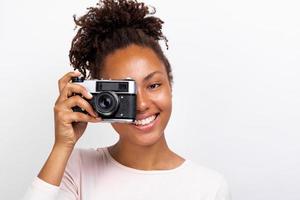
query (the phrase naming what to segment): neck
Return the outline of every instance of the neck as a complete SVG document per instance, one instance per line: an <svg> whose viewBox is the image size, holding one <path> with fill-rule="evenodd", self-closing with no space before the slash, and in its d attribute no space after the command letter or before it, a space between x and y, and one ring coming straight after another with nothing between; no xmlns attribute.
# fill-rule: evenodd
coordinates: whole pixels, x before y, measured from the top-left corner
<svg viewBox="0 0 300 200"><path fill-rule="evenodd" d="M110 147L108 149L112 157L120 163L126 166L137 169L144 170L162 170L171 169L176 167L182 163L184 159L177 155L169 149L164 134L157 143L149 146L143 146L130 143L127 141L123 141L121 138L117 143Z"/></svg>

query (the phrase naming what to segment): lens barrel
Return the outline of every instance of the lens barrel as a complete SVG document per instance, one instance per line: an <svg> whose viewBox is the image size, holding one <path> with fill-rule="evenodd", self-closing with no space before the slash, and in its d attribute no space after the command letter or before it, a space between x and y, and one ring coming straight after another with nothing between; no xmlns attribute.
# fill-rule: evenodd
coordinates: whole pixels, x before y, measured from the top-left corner
<svg viewBox="0 0 300 200"><path fill-rule="evenodd" d="M119 99L116 93L109 91L104 91L106 92L101 92L95 95L93 100L94 108L100 115L106 116L110 116L114 114L118 109L119 105Z"/></svg>

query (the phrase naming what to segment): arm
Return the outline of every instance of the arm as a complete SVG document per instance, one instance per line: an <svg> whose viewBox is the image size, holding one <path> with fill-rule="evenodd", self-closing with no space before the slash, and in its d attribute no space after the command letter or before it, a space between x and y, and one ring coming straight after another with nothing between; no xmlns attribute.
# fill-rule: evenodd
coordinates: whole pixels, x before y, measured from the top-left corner
<svg viewBox="0 0 300 200"><path fill-rule="evenodd" d="M35 178L31 185L28 189L25 195L23 200L42 200L40 199L47 200L78 200L80 195L78 190L79 184L80 164L80 154L79 150L74 148L68 160L64 170L62 171L62 175L58 173L60 170L55 171L59 168L57 161L61 160L59 159L55 160L52 155L55 154L57 146L54 147L47 161L41 171L38 177ZM59 177L60 181L59 186L49 182L55 178ZM45 178L41 177L43 173L45 173ZM48 182L47 177L50 178ZM48 170L47 168L51 168ZM53 176L52 178L51 173Z"/></svg>
<svg viewBox="0 0 300 200"><path fill-rule="evenodd" d="M71 191L64 191L59 188L68 162L76 143L83 134L87 126L87 122L100 122L102 118L97 118L97 114L93 110L90 104L84 99L78 95L74 96L72 94L74 93L83 95L87 99L93 98L84 87L70 82L72 78L81 75L77 72L69 72L62 77L58 82L60 95L56 101L54 108L55 128L55 143L47 160L25 196L26 200L44 199L51 200L57 199L57 194L63 194L64 197L58 199L76 199L76 194ZM87 111L88 114L73 112L72 107L78 106Z"/></svg>
<svg viewBox="0 0 300 200"><path fill-rule="evenodd" d="M46 182L56 186L59 186L61 182L68 160L72 152L73 148L67 147L65 147L61 145L54 145L52 150L46 162L38 175L38 177Z"/></svg>

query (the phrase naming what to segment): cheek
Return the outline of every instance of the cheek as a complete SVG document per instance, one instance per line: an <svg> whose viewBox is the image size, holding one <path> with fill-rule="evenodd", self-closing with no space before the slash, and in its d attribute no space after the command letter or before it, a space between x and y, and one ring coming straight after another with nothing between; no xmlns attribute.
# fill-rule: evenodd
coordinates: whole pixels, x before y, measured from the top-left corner
<svg viewBox="0 0 300 200"><path fill-rule="evenodd" d="M171 92L167 91L163 91L165 92L161 92L156 94L152 96L152 101L154 104L156 106L163 111L171 111L172 107L172 97Z"/></svg>

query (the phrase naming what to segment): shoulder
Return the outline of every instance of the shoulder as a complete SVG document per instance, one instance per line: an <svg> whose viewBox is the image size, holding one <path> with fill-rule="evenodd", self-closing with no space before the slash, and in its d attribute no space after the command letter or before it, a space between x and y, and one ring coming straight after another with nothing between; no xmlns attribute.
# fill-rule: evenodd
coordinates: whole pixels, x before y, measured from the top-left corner
<svg viewBox="0 0 300 200"><path fill-rule="evenodd" d="M98 149L90 148L87 149L83 148L74 148L71 155L70 159L84 160L87 161L96 159L98 157L103 155L104 153L104 148L96 148Z"/></svg>
<svg viewBox="0 0 300 200"><path fill-rule="evenodd" d="M216 170L207 167L194 162L190 160L187 160L186 162L185 169L184 167L185 171L184 173L190 182L190 186L198 189L201 188L206 191L217 196L219 196L223 197L219 199L230 199L229 196L230 196L228 188L227 182L223 174L222 174Z"/></svg>
<svg viewBox="0 0 300 200"><path fill-rule="evenodd" d="M224 178L224 176L219 172L211 168L201 165L190 160L186 160L186 170L189 174L194 176L196 178L209 181L212 182L219 182L223 180Z"/></svg>
<svg viewBox="0 0 300 200"><path fill-rule="evenodd" d="M73 171L72 168L76 169L76 171L83 170L87 168L92 169L90 168L96 167L100 164L102 164L106 162L107 158L105 152L106 147L102 148L96 148L98 149L91 148L87 149L83 148L74 148L68 161L68 163L66 169L66 170L70 170Z"/></svg>

